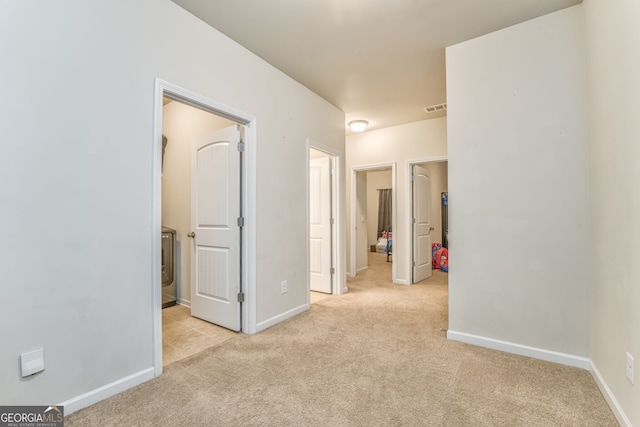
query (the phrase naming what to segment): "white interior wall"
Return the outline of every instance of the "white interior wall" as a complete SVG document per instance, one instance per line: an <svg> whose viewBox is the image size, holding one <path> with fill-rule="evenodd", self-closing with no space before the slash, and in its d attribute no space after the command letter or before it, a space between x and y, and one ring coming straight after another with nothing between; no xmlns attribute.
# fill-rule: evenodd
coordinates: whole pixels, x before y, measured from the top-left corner
<svg viewBox="0 0 640 427"><path fill-rule="evenodd" d="M380 164L396 163L396 218L397 230L394 230L394 265L396 269L396 283L409 284L411 279L409 266L410 248L410 228L408 222L408 209L410 186L408 175L408 162L422 160L447 158L447 132L446 117L441 117L347 136L346 149L346 170ZM347 224L347 230L351 230L351 225ZM348 180L346 188L351 188ZM350 172L347 179L351 179ZM347 239L351 238L347 232Z"/></svg>
<svg viewBox="0 0 640 427"><path fill-rule="evenodd" d="M379 202L379 194L378 189L383 189L392 188L391 174L391 170L386 170L384 171L374 171L366 172L367 186L367 213L366 217L367 235L367 247L377 243L378 210Z"/></svg>
<svg viewBox="0 0 640 427"><path fill-rule="evenodd" d="M447 77L450 221L449 326L451 331L479 337L487 344L493 340L581 357L589 355L589 286L590 278L589 187L586 121L586 88L584 64L584 30L582 8L573 7L447 48Z"/></svg>
<svg viewBox="0 0 640 427"><path fill-rule="evenodd" d="M10 283L2 297L11 302L0 311L0 401L4 404L60 403L103 388L100 393L114 392L153 376L152 309L152 235L152 147L160 141L153 141L154 78L160 78L256 117L256 201L257 223L247 225L255 230L256 289L256 320L258 328L289 317L307 306L306 175L306 138L344 152L344 113L168 0L117 0L84 2L63 0L39 3L35 14L32 2L0 2L0 56L6 66L0 67L4 149L0 161L0 216L6 228L0 253L5 283ZM19 377L18 355L43 346L46 370L25 381ZM280 294L280 280L288 280L289 292Z"/></svg>
<svg viewBox="0 0 640 427"><path fill-rule="evenodd" d="M623 0L584 0L584 6L586 19L589 108L589 119L592 238L591 360L626 416L626 420L619 418L622 424L640 426L640 311L637 306L640 299L640 198L638 191L640 180L640 125L638 105L640 101L640 52L637 45L640 38L640 2ZM635 387L625 377L625 352L630 352L635 358Z"/></svg>
<svg viewBox="0 0 640 427"><path fill-rule="evenodd" d="M191 229L191 142L195 138L235 124L229 120L179 102L173 101L163 106L163 133L167 138L168 142L166 147L163 165L162 186L162 224L177 231L177 286L178 302L190 306L191 250L190 240L187 236Z"/></svg>

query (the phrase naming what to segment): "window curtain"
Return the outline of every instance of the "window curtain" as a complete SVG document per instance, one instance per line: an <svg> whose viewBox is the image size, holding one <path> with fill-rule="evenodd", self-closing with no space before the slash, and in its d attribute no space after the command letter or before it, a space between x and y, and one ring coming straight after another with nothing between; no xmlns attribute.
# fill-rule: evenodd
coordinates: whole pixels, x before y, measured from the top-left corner
<svg viewBox="0 0 640 427"><path fill-rule="evenodd" d="M378 216L378 223L377 232L378 237L381 237L383 231L391 231L392 217L392 189L379 189L378 192L379 197Z"/></svg>

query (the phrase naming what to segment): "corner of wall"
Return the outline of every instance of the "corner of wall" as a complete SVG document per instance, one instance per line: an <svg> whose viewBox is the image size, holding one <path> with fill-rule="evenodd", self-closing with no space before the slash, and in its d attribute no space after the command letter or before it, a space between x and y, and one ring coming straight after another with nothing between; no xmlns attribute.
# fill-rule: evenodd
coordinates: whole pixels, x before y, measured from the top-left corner
<svg viewBox="0 0 640 427"><path fill-rule="evenodd" d="M589 360L589 370L604 397L619 423L625 427L632 427L632 425L618 401L592 360Z"/></svg>

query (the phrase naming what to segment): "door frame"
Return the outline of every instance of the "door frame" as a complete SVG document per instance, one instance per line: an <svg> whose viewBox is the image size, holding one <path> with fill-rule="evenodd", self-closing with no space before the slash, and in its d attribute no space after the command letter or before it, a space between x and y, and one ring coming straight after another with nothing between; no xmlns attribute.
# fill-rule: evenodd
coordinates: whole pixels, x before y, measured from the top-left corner
<svg viewBox="0 0 640 427"><path fill-rule="evenodd" d="M407 185L406 211L407 213L406 219L408 226L406 231L405 246L408 255L405 261L406 267L409 274L409 284L413 284L413 268L412 263L414 258L413 247L413 229L412 225L413 211L413 203L412 182L413 166L428 163L448 162L448 156L435 156L419 159L412 159L407 161L406 173L407 173L406 179Z"/></svg>
<svg viewBox="0 0 640 427"><path fill-rule="evenodd" d="M332 280L332 294L337 295L348 292L346 285L346 275L344 271L343 252L344 242L343 221L342 192L342 159L343 153L339 150L317 142L310 139L306 139L306 223L310 224L310 150L314 149L325 153L334 159L333 168L334 171L331 186L332 210L332 216L334 219L334 224L332 228L332 264L335 270ZM310 231L308 226L306 229L306 247L307 255L306 260L307 281L306 285L307 289L307 306L310 306Z"/></svg>
<svg viewBox="0 0 640 427"><path fill-rule="evenodd" d="M356 208L357 204L356 200L357 192L356 178L358 172L372 172L378 170L386 170L391 169L392 195L392 232L395 233L397 229L397 202L396 179L396 162L382 163L367 165L355 166L350 169L350 234L349 250L350 256L350 277L356 277L356 238L355 225L357 224L356 213ZM395 260L392 263L392 282L398 284L404 284L404 281L397 281L397 266Z"/></svg>
<svg viewBox="0 0 640 427"><path fill-rule="evenodd" d="M156 78L154 82L154 107L151 169L152 169L151 220L151 286L152 340L154 376L159 376L163 372L162 355L161 261L162 185L162 140L163 98L166 97L236 122L243 125L245 130L245 146L241 176L241 201L245 223L242 231L240 257L241 290L245 293L245 299L241 306L241 327L243 332L251 334L256 332L256 228L256 152L257 118L251 115L209 98L163 80Z"/></svg>

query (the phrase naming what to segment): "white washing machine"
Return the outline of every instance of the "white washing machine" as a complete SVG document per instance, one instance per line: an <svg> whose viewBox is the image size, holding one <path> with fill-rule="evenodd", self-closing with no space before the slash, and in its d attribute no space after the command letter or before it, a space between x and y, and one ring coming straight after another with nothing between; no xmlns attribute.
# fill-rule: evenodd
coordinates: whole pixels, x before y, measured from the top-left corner
<svg viewBox="0 0 640 427"><path fill-rule="evenodd" d="M170 228L162 226L162 271L161 275L162 281L161 285L162 289L162 308L170 307L176 304L177 298L176 264L176 231Z"/></svg>

